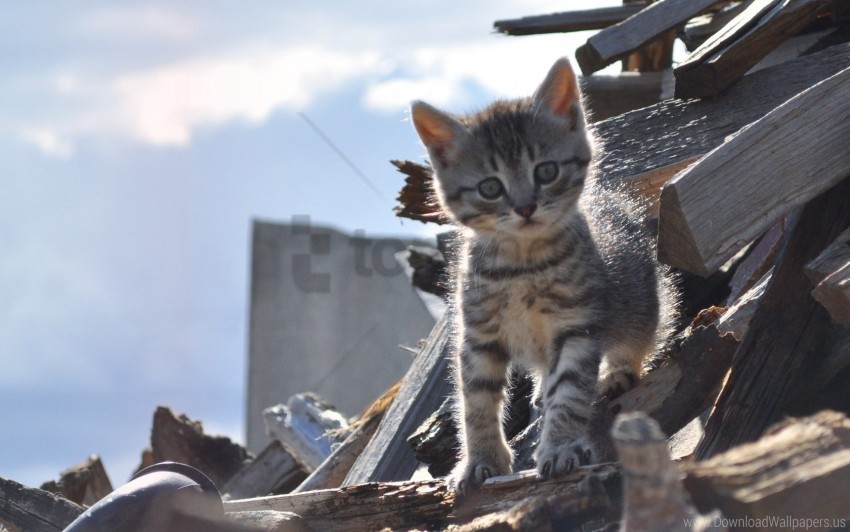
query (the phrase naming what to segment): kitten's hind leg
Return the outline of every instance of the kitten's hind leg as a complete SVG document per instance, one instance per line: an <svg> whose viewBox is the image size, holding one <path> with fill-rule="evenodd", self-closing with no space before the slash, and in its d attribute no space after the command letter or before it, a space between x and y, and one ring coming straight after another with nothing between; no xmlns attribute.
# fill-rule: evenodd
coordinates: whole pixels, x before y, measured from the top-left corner
<svg viewBox="0 0 850 532"><path fill-rule="evenodd" d="M466 338L459 357L459 384L461 388L460 417L460 426L462 449L461 459L451 476L450 483L454 489L462 494L479 486L489 477L508 474L512 472L513 456L505 437L501 421L507 381L509 356L504 347L497 340L479 342Z"/></svg>
<svg viewBox="0 0 850 532"><path fill-rule="evenodd" d="M602 360L599 372L599 378L597 386L597 397L605 397L609 400L613 400L634 387L641 377L643 361L647 352L651 349L651 345L639 346L621 344L610 347Z"/></svg>
<svg viewBox="0 0 850 532"><path fill-rule="evenodd" d="M593 461L593 451L586 438L600 363L601 349L598 342L587 335L585 329L567 329L555 339L556 356L544 380L543 405L543 422L540 441L536 454L537 470L540 477L546 479L556 477L569 472L579 466Z"/></svg>

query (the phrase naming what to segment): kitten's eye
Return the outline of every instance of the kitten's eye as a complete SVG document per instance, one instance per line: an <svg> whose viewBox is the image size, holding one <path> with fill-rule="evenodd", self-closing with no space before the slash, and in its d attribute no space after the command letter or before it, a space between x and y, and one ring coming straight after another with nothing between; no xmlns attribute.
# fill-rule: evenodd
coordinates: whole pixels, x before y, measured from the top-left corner
<svg viewBox="0 0 850 532"><path fill-rule="evenodd" d="M547 161L549 162L544 162L537 165L534 170L534 177L536 182L540 184L548 184L553 182L557 178L559 171L557 163L553 161Z"/></svg>
<svg viewBox="0 0 850 532"><path fill-rule="evenodd" d="M487 199L496 199L503 193L503 186L500 180L494 177L486 178L478 184L478 190L481 196Z"/></svg>

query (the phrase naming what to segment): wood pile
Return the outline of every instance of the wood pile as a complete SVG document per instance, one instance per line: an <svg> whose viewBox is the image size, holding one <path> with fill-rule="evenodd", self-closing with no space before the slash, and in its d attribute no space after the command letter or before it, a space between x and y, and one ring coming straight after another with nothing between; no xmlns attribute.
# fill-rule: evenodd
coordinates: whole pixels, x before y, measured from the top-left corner
<svg viewBox="0 0 850 532"><path fill-rule="evenodd" d="M495 22L496 30L513 35L600 29L576 53L604 157L598 162L598 178L604 186L623 188L645 201L648 226L657 234L659 259L680 271L684 296L682 324L671 349L637 386L615 400L596 403L592 434L604 460L555 480L539 482L531 470L539 415L529 403L530 383L526 375L513 374L507 431L517 455L517 474L489 479L481 489L458 501L441 477L455 464L456 432L452 419L448 319L442 318L422 343L407 375L357 418L346 419L315 395L299 395L263 413L273 442L255 457L225 438L206 436L199 423L162 408L155 412L151 448L143 454L143 465L171 459L203 470L223 495L228 526L233 530L667 530L813 528L845 529L850 520L850 219L850 0L660 0L653 2L626 1L623 6ZM37 490L0 478L0 530L60 530L113 489L99 460L95 456ZM447 223L431 195L429 167L408 161L393 162L406 177L396 214L429 223ZM445 256L451 256L451 238L441 238L439 250L410 250L414 285L444 295ZM691 55L674 67L671 53L676 39L683 41ZM602 78L593 73L622 60L624 74ZM605 109L605 98L626 102L627 109Z"/></svg>

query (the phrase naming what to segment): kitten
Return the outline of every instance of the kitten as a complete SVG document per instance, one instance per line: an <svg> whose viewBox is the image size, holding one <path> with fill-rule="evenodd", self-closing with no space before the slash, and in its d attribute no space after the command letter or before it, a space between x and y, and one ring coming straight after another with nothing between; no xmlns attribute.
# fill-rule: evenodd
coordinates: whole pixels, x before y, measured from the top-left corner
<svg viewBox="0 0 850 532"><path fill-rule="evenodd" d="M454 117L420 101L412 103L412 121L428 152L435 174L435 193L443 209L462 228L463 254L455 272L456 383L459 390L459 423L462 457L452 476L452 485L462 493L481 484L487 477L511 473L513 458L500 423L510 363L533 369L538 379L536 396L544 408L540 440L535 456L540 478L560 476L594 459L585 435L596 394L614 396L633 386L641 374L642 361L668 339L675 309L675 294L667 271L654 261L654 243L644 232L637 209L621 191L603 189L592 180L593 142L587 130L577 79L567 59L557 61L531 99L495 102L477 114Z"/></svg>

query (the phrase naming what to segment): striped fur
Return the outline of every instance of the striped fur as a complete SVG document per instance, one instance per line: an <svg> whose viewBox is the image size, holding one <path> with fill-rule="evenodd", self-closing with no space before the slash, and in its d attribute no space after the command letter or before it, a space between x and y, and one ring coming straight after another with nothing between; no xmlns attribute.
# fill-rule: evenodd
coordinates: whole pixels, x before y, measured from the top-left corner
<svg viewBox="0 0 850 532"><path fill-rule="evenodd" d="M597 186L592 176L593 143L587 131L575 77L567 60L558 60L533 98L495 103L476 114L456 118L419 101L412 106L413 121L435 168L437 196L443 208L462 227L463 251L457 261L454 305L459 424L462 446L460 463L452 476L456 488L462 492L478 485L491 476L511 472L512 456L500 424L510 364L527 366L539 376L537 395L543 406L543 427L536 455L538 472L544 478L560 475L592 459L592 451L584 440L594 398L598 393L613 395L634 384L640 374L642 361L668 339L676 297L668 273L654 262L653 241L644 234L637 211L624 194Z"/></svg>

